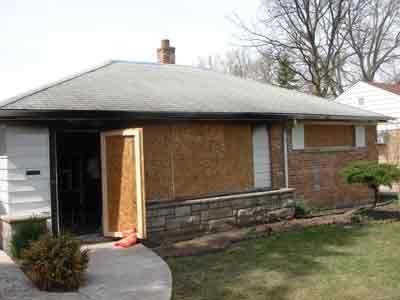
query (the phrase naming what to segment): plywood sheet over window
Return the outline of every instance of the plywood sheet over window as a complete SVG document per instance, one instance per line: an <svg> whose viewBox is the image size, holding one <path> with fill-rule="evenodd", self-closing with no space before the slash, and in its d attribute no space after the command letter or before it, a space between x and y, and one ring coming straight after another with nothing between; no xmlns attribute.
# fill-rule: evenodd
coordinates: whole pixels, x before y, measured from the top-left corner
<svg viewBox="0 0 400 300"><path fill-rule="evenodd" d="M354 126L350 125L328 125L304 124L304 139L305 147L329 147L354 146L355 141L354 132Z"/></svg>
<svg viewBox="0 0 400 300"><path fill-rule="evenodd" d="M151 126L146 126L143 131L144 157L145 187L147 199L154 200L164 200L173 198L172 165L172 130L171 126L165 125L153 125Z"/></svg>
<svg viewBox="0 0 400 300"><path fill-rule="evenodd" d="M187 198L220 193L240 191L252 188L253 184L252 149L252 133L250 124L240 124L216 122L186 122L177 124L144 126L144 160L147 200L170 200L180 198Z"/></svg>
<svg viewBox="0 0 400 300"><path fill-rule="evenodd" d="M215 193L232 192L245 190L252 187L252 158L251 129L250 125L238 125L218 123L188 123L185 125L175 126L173 136L174 142L174 176L175 198L188 197L193 197Z"/></svg>

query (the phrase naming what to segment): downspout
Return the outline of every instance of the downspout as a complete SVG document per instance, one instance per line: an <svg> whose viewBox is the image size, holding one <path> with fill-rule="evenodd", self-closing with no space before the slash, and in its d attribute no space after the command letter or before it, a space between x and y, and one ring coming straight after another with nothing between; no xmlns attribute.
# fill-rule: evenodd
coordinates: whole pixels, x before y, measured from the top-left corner
<svg viewBox="0 0 400 300"><path fill-rule="evenodd" d="M288 188L289 186L288 166L288 150L287 135L287 131L286 127L284 127L283 132L283 139L284 157L284 171L285 183L285 187Z"/></svg>
<svg viewBox="0 0 400 300"><path fill-rule="evenodd" d="M171 131L171 135L170 154L171 174L171 199L174 200L175 200L176 195L175 184L175 155L174 157L175 149L172 147L174 147L175 139L175 125L173 124L170 125Z"/></svg>
<svg viewBox="0 0 400 300"><path fill-rule="evenodd" d="M52 234L58 236L61 232L60 223L60 211L58 195L58 168L57 159L58 161L57 154L57 131L53 128L49 128L49 146L50 168L50 182L51 204L51 216Z"/></svg>

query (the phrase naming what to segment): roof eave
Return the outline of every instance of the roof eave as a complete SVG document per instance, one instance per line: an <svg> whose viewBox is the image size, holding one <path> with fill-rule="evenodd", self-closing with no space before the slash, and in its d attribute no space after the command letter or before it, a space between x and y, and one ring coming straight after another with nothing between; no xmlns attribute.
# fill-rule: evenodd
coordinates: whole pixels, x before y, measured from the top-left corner
<svg viewBox="0 0 400 300"><path fill-rule="evenodd" d="M82 110L12 110L0 109L0 120L125 120L129 119L142 120L146 120L150 119L157 120L237 120L260 120L291 120L295 119L302 120L316 120L355 121L386 122L394 118L383 116L349 116L331 115L309 114L285 113L254 113L250 112L244 113L218 112L169 112L161 111L157 112L141 111L104 111Z"/></svg>

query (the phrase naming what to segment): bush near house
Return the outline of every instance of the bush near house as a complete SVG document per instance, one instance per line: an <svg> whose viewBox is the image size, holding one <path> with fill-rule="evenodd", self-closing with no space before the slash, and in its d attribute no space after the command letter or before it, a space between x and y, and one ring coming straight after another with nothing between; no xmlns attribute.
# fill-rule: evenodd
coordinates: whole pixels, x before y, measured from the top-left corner
<svg viewBox="0 0 400 300"><path fill-rule="evenodd" d="M311 212L310 208L306 206L305 202L302 200L296 200L295 203L295 217L297 218L301 218L306 216L310 214Z"/></svg>
<svg viewBox="0 0 400 300"><path fill-rule="evenodd" d="M22 250L21 256L22 262L22 266L27 275L40 290L53 291L61 291L61 292L77 290L84 281L84 275L87 269L89 261L89 249L81 250L81 242L73 238L69 235L62 235L57 237L53 237L49 235L44 235L38 240L30 243L30 246L26 249Z"/></svg>
<svg viewBox="0 0 400 300"><path fill-rule="evenodd" d="M13 234L10 247L11 251L11 255L16 258L20 258L21 252L24 248L28 247L30 242L38 240L44 234L48 233L45 222L41 219L33 217L28 220L22 222L17 225Z"/></svg>
<svg viewBox="0 0 400 300"><path fill-rule="evenodd" d="M352 184L358 183L367 185L374 193L374 202L373 207L377 207L376 206L379 200L379 186L386 186L391 188L393 183L400 181L400 169L396 165L388 164L383 163L381 164L376 161L360 161L351 163L341 170L340 175L345 179L347 183Z"/></svg>

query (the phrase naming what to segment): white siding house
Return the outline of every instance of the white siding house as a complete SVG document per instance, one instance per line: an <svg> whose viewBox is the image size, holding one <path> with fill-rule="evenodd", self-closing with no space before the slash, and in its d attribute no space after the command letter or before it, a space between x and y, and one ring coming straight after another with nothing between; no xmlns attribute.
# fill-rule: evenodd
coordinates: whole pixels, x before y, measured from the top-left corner
<svg viewBox="0 0 400 300"><path fill-rule="evenodd" d="M400 128L400 95L374 84L360 81L354 85L338 97L337 96L336 101L345 104L366 110L378 113L395 118L397 119L384 123L378 125L378 132L381 131L391 130Z"/></svg>
<svg viewBox="0 0 400 300"><path fill-rule="evenodd" d="M396 164L400 164L400 144L399 140L400 126L400 84L388 84L372 82L373 83L363 82L358 82L336 99L338 102L392 117L395 120L391 120L385 123L378 123L378 144L379 161ZM400 192L400 186L397 184L390 189L385 187L381 187L381 192ZM360 143L363 141L359 140L356 142Z"/></svg>
<svg viewBox="0 0 400 300"><path fill-rule="evenodd" d="M0 128L0 145L1 150L0 161L0 215L7 215L11 217L16 217L20 216L50 214L50 181L49 146L49 133L47 128L43 127L32 127L9 125L2 125Z"/></svg>

